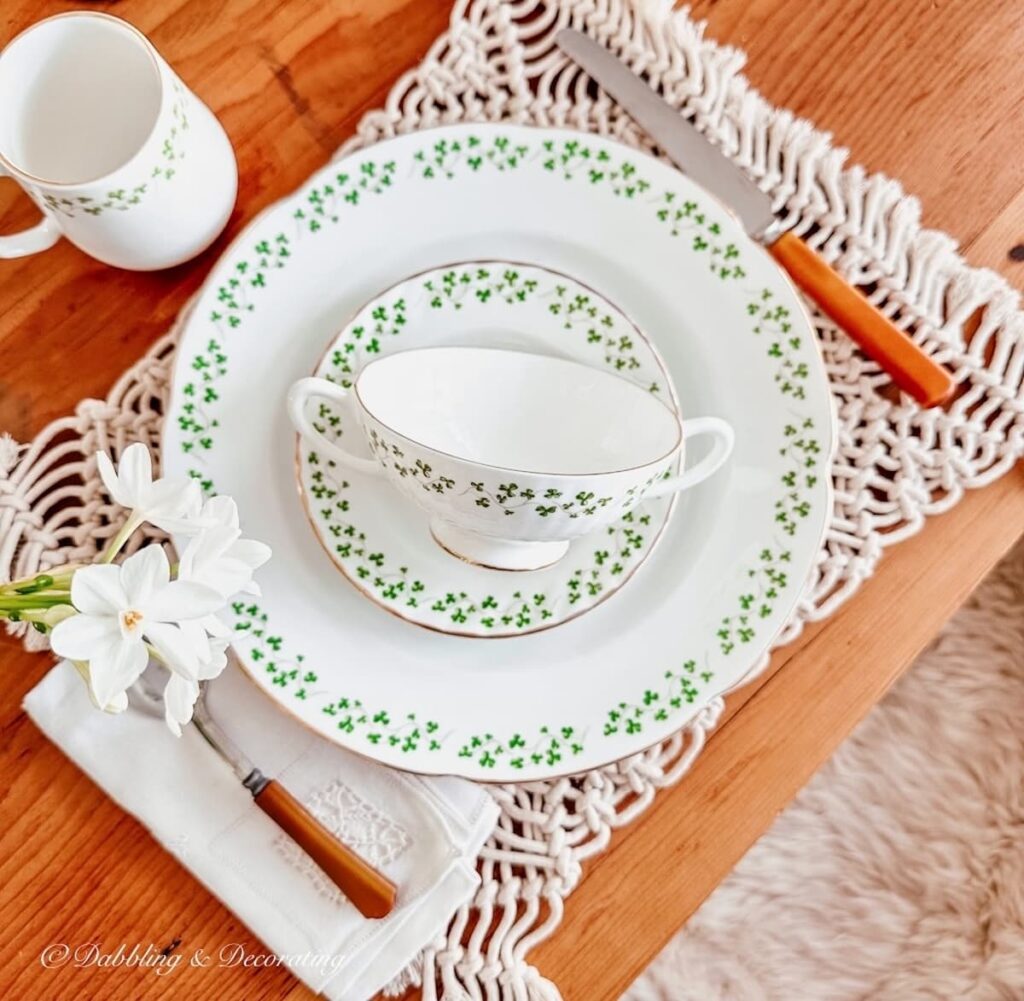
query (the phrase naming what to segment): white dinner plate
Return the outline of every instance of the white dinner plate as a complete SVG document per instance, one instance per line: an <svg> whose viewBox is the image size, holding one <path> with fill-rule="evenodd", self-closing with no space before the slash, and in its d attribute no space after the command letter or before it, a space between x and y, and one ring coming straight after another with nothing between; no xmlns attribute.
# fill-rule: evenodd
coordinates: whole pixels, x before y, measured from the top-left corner
<svg viewBox="0 0 1024 1001"><path fill-rule="evenodd" d="M828 384L812 328L789 282L728 212L681 174L648 156L605 139L563 130L461 124L395 138L322 169L299 191L262 213L230 247L206 284L181 337L162 454L166 473L193 476L208 490L231 494L238 502L247 534L270 543L275 557L260 571L261 599L237 601L229 618L240 660L256 682L287 710L330 740L398 768L490 780L523 780L581 771L627 756L669 736L750 671L788 618L819 553L830 510L829 462L836 434ZM294 481L295 439L283 407L288 386L314 369L326 346L363 303L398 281L446 262L489 259L530 262L569 274L617 304L655 344L670 372L683 417L717 414L736 429L736 449L725 469L681 498L657 548L640 575L611 600L556 629L487 642L429 632L372 605L339 575L308 525Z"/></svg>

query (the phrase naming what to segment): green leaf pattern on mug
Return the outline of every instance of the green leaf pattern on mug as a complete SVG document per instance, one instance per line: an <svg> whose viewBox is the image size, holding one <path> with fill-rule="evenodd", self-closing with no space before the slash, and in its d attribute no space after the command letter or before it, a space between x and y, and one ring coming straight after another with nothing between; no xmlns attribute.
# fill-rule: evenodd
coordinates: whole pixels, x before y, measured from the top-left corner
<svg viewBox="0 0 1024 1001"><path fill-rule="evenodd" d="M164 182L172 181L187 151L189 126L188 109L189 96L182 84L175 80L172 85L174 96L171 106L171 121L167 132L162 139L157 156L148 173L129 186L109 190L97 196L59 196L35 188L34 192L39 202L52 213L69 219L84 214L95 216L112 211L125 212L138 205Z"/></svg>

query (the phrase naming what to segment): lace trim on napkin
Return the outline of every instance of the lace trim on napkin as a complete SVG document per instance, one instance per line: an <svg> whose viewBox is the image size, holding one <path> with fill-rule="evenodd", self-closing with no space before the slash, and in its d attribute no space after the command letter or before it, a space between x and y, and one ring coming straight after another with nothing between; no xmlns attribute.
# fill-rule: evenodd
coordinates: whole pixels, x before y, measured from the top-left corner
<svg viewBox="0 0 1024 1001"><path fill-rule="evenodd" d="M405 829L362 798L340 780L335 779L308 796L304 804L320 823L374 867L380 869L399 858L413 844L410 835ZM320 894L340 906L347 900L305 852L289 837L282 833L275 838L274 847L286 860L315 886Z"/></svg>

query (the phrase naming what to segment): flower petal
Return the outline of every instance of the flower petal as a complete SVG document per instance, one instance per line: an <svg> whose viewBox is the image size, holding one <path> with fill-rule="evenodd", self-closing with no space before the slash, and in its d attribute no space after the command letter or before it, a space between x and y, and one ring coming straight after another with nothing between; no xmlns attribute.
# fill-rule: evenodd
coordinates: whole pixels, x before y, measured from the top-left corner
<svg viewBox="0 0 1024 1001"><path fill-rule="evenodd" d="M181 736L181 725L191 721L194 705L199 693L199 686L196 681L171 673L164 691L163 698L165 710L165 721L172 732L176 736Z"/></svg>
<svg viewBox="0 0 1024 1001"><path fill-rule="evenodd" d="M186 548L192 551L192 558L193 566L200 568L206 564L226 554L239 539L239 530L218 526L203 530L191 540Z"/></svg>
<svg viewBox="0 0 1024 1001"><path fill-rule="evenodd" d="M152 483L152 465L149 450L144 444L138 442L131 445L123 452L118 465L118 478L122 492L126 500L120 501L125 507L142 508Z"/></svg>
<svg viewBox="0 0 1024 1001"><path fill-rule="evenodd" d="M191 534L207 526L210 522L201 516L202 494L194 480L179 484L168 481L159 481L163 491L163 484L168 484L168 495L162 495L157 506L147 510L146 520L157 527L171 534ZM180 497L167 499L172 491L180 491Z"/></svg>
<svg viewBox="0 0 1024 1001"><path fill-rule="evenodd" d="M162 513L176 518L188 511L191 502L195 496L196 486L191 480L173 480L166 477L153 482L146 492L145 507L148 513Z"/></svg>
<svg viewBox="0 0 1024 1001"><path fill-rule="evenodd" d="M189 541L182 556L179 568L179 579L191 580L205 585L217 591L226 599L240 592L249 591L251 587L253 570L264 562L270 555L269 547L255 541L239 539L239 530L224 527L206 529Z"/></svg>
<svg viewBox="0 0 1024 1001"><path fill-rule="evenodd" d="M195 576L196 582L217 592L224 601L245 589L252 580L252 571L248 566L240 561L226 558L215 559L199 569Z"/></svg>
<svg viewBox="0 0 1024 1001"><path fill-rule="evenodd" d="M68 662L73 666L84 681L90 701L98 709L112 714L116 714L125 711L128 706L128 699L127 692L118 693L106 706L98 704L92 689L88 664L82 661L70 660Z"/></svg>
<svg viewBox="0 0 1024 1001"><path fill-rule="evenodd" d="M98 704L105 707L117 701L119 695L128 689L145 669L149 658L144 644L137 638L124 638L119 635L106 644L105 648L89 658L89 669L92 692Z"/></svg>
<svg viewBox="0 0 1024 1001"><path fill-rule="evenodd" d="M78 661L88 661L96 654L103 652L108 648L110 641L120 636L120 630L117 618L113 616L97 616L86 614L79 614L62 621L55 626L50 637L51 648L58 656Z"/></svg>
<svg viewBox="0 0 1024 1001"><path fill-rule="evenodd" d="M71 585L71 597L73 605L81 612L92 615L115 615L126 607L127 599L121 581L121 568L113 565L95 565L80 568L73 575Z"/></svg>
<svg viewBox="0 0 1024 1001"><path fill-rule="evenodd" d="M254 571L271 559L272 551L270 547L259 541L247 539L240 539L233 544L228 552L228 556L242 561Z"/></svg>
<svg viewBox="0 0 1024 1001"><path fill-rule="evenodd" d="M160 622L146 621L146 636L167 667L173 672L195 680L198 670L198 659L178 626Z"/></svg>
<svg viewBox="0 0 1024 1001"><path fill-rule="evenodd" d="M188 644L189 649L194 652L198 662L203 662L211 657L211 648L209 636L201 620L191 620L178 623L184 641Z"/></svg>
<svg viewBox="0 0 1024 1001"><path fill-rule="evenodd" d="M166 584L149 596L142 610L147 618L160 622L173 622L202 618L219 610L225 605L225 599L219 592L208 586L190 581L177 580Z"/></svg>
<svg viewBox="0 0 1024 1001"><path fill-rule="evenodd" d="M202 511L203 519L208 519L217 526L235 530L239 529L239 517L236 503L230 496L218 495L205 502Z"/></svg>
<svg viewBox="0 0 1024 1001"><path fill-rule="evenodd" d="M177 572L177 579L182 580L188 580L193 578L195 559L200 550L196 540L201 537L201 533L190 538L184 548L179 554Z"/></svg>
<svg viewBox="0 0 1024 1001"><path fill-rule="evenodd" d="M96 453L97 468L102 481L110 497L116 504L129 508L133 507L131 500L124 492L113 464L108 454L104 450Z"/></svg>
<svg viewBox="0 0 1024 1001"><path fill-rule="evenodd" d="M226 649L228 644L225 640L214 640L211 644L210 657L200 662L198 674L199 681L209 680L218 676L223 670L227 663Z"/></svg>
<svg viewBox="0 0 1024 1001"><path fill-rule="evenodd" d="M210 636L214 638L221 638L230 636L232 631L216 614L212 614L203 618L200 622L203 627Z"/></svg>
<svg viewBox="0 0 1024 1001"><path fill-rule="evenodd" d="M170 566L166 553L160 544L150 544L126 559L121 566L121 581L127 600L127 607L139 609L148 608L149 599L167 585L170 578Z"/></svg>

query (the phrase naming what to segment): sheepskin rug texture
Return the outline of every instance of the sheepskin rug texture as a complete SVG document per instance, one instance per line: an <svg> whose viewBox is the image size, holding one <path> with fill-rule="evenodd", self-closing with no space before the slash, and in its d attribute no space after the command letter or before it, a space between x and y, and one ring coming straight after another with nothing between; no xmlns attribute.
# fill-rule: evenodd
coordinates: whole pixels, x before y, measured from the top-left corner
<svg viewBox="0 0 1024 1001"><path fill-rule="evenodd" d="M1024 544L1017 544L930 647L753 848L624 997L634 1001L1024 1001Z"/></svg>

